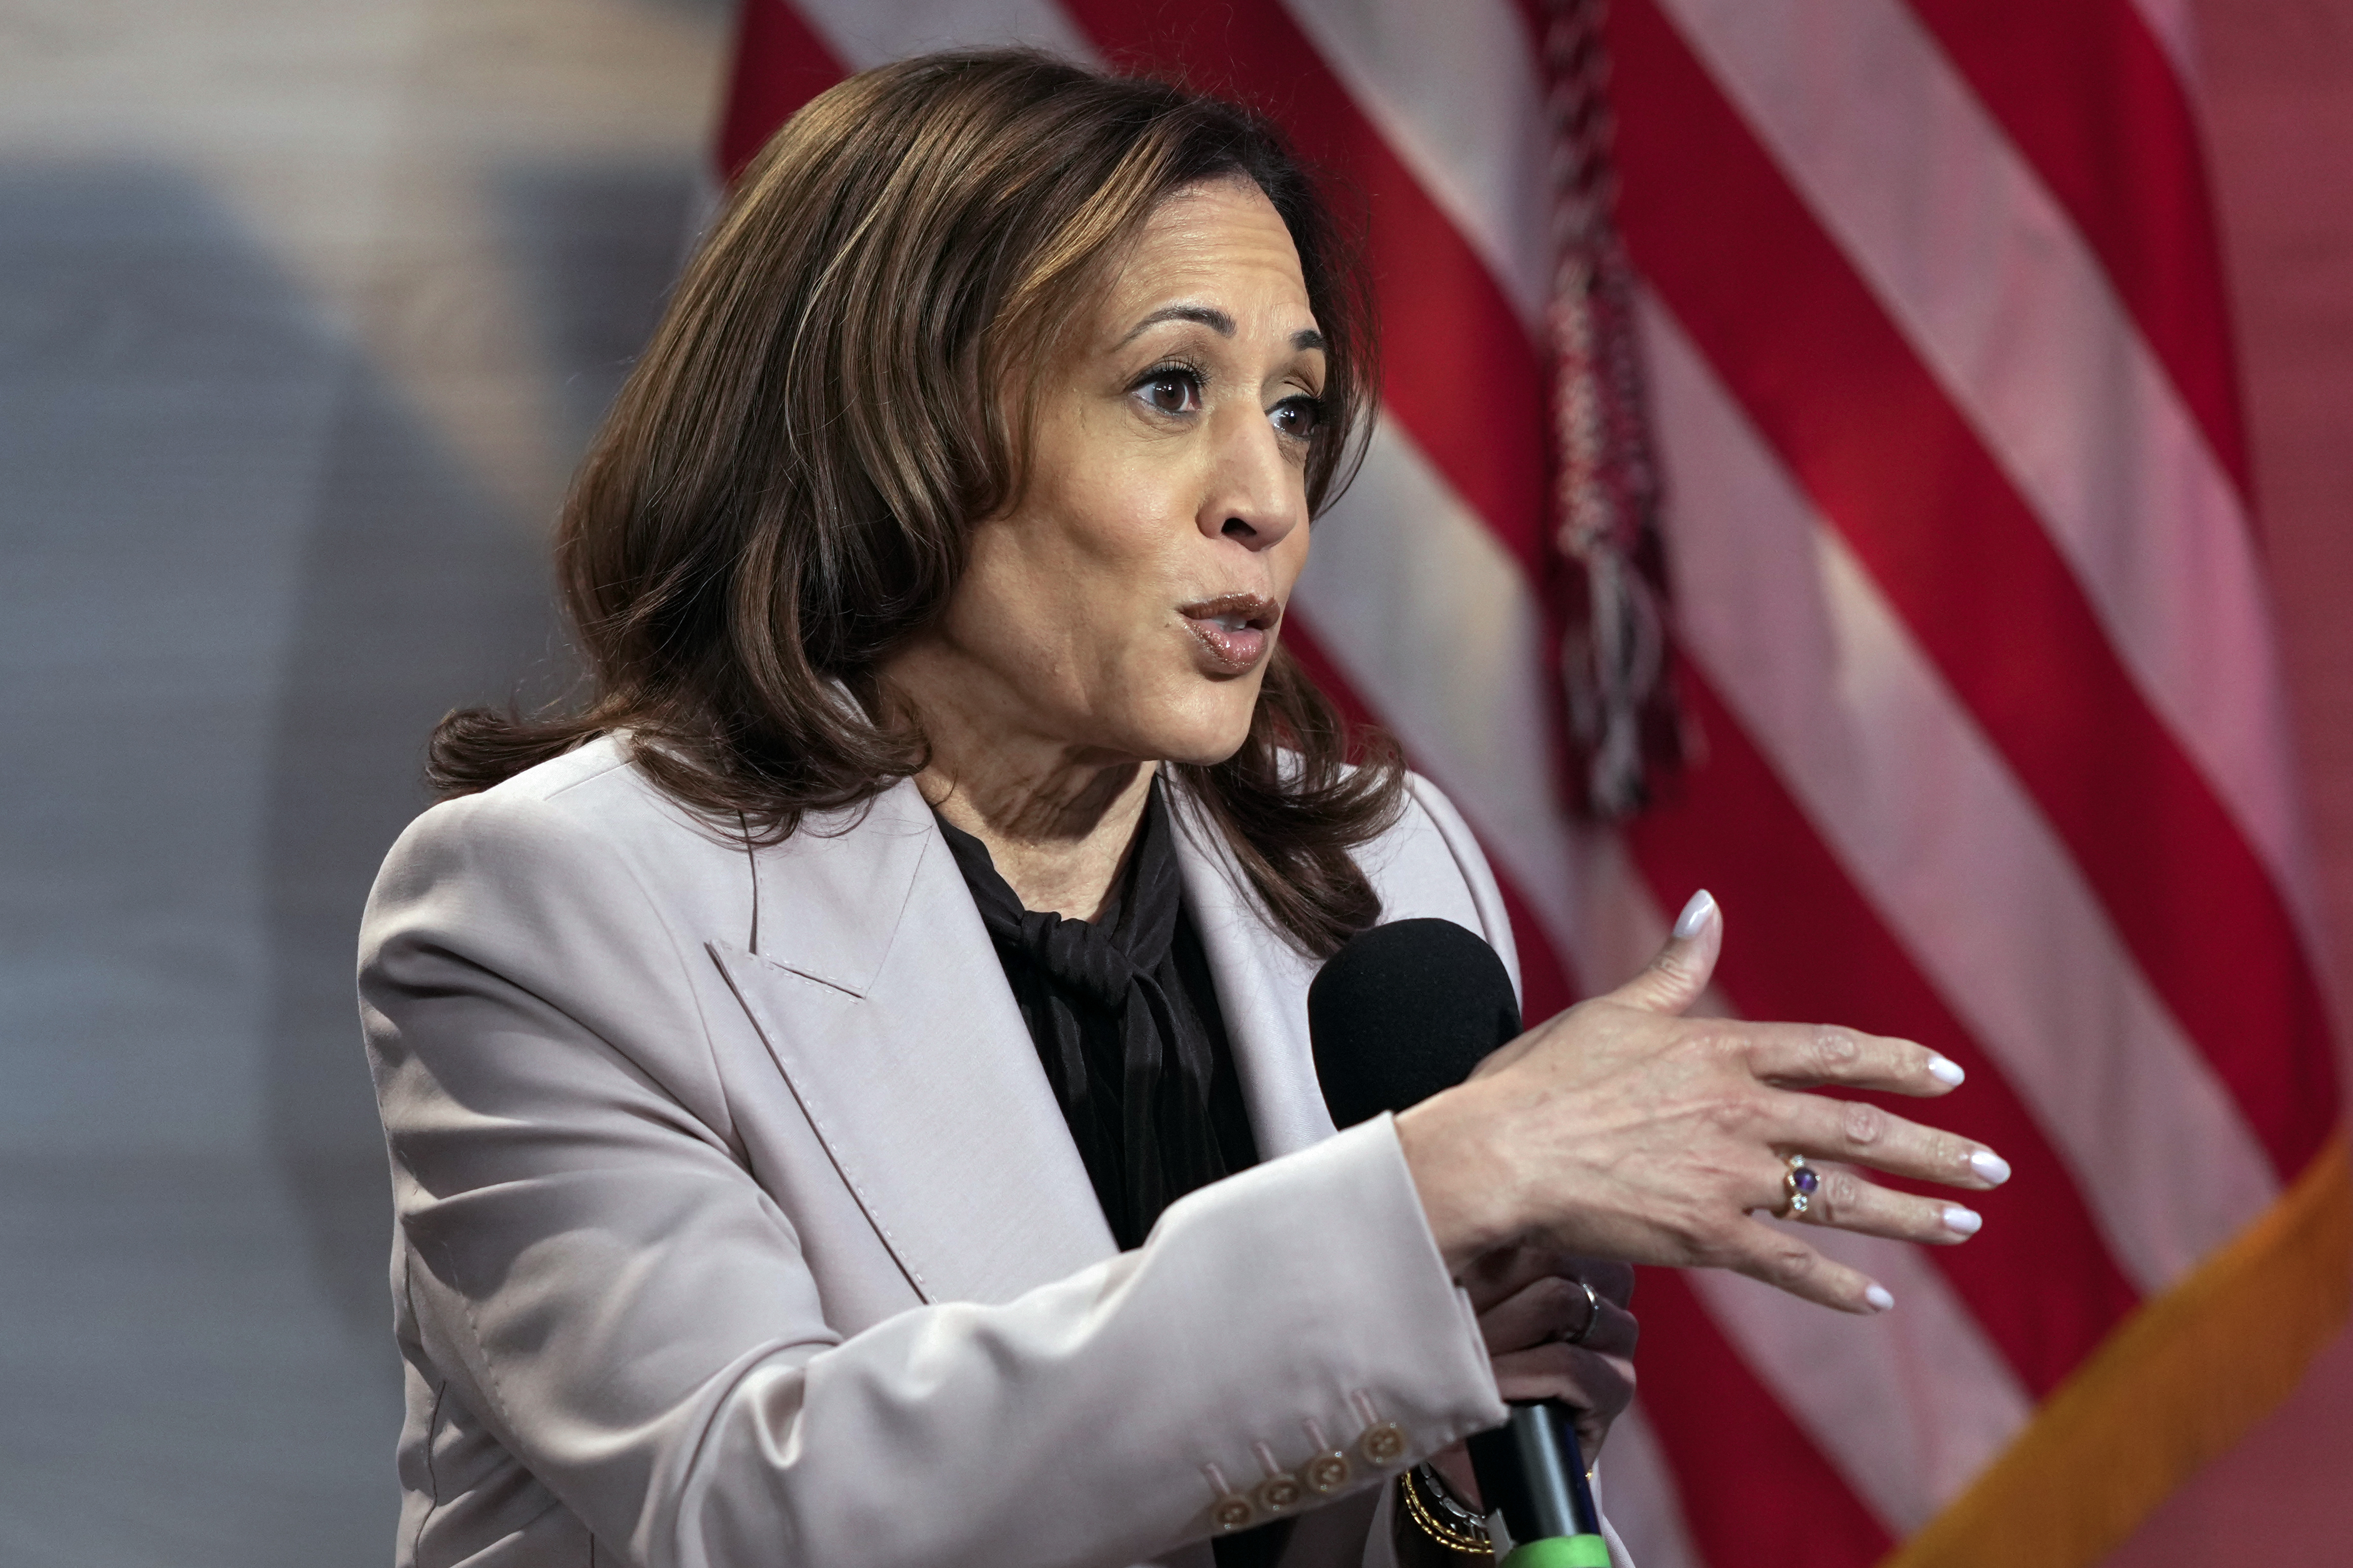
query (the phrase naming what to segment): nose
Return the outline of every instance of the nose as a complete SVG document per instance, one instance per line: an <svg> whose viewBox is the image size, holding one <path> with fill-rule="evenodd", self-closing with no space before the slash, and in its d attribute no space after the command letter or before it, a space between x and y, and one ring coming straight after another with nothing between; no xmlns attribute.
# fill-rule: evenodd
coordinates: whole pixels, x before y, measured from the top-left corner
<svg viewBox="0 0 2353 1568"><path fill-rule="evenodd" d="M1266 416L1245 402L1220 413L1208 479L1196 519L1204 534L1235 540L1254 552L1272 549L1307 521L1303 473Z"/></svg>

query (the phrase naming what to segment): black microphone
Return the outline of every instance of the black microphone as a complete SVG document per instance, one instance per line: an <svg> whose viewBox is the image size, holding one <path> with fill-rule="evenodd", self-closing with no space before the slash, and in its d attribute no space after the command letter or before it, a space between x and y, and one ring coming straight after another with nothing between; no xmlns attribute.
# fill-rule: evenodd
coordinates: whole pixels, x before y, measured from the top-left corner
<svg viewBox="0 0 2353 1568"><path fill-rule="evenodd" d="M1323 1092L1335 1126L1345 1129L1386 1111L1400 1111L1463 1080L1481 1059L1520 1033L1520 1012L1508 973L1492 946L1460 924L1439 919L1412 919L1372 928L1353 938L1324 965L1310 987L1307 1002L1313 1054ZM1548 1402L1514 1406L1506 1426L1472 1436L1468 1446L1484 1501L1501 1511L1514 1545L1505 1568L1607 1568L1608 1555L1567 1406Z"/></svg>

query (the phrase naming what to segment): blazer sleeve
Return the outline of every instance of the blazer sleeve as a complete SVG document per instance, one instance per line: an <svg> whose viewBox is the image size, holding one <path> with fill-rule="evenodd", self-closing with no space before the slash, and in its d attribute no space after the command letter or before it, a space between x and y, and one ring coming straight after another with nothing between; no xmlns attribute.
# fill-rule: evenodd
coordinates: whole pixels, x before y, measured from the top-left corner
<svg viewBox="0 0 2353 1568"><path fill-rule="evenodd" d="M1365 1486L1504 1415L1468 1302L1447 1278L1387 1119L1205 1188L1171 1207L1144 1246L999 1305L924 1305L846 1338L828 1326L793 1224L748 1171L733 1136L686 946L673 937L629 867L546 801L502 792L435 808L395 847L363 925L362 1006L394 1170L399 1267L416 1342L468 1410L607 1546L650 1568L810 1564L1114 1565L1148 1558L1209 1533L1219 1491L1254 1492L1277 1448L1297 1458L1310 1432L1349 1460L1344 1490Z"/></svg>

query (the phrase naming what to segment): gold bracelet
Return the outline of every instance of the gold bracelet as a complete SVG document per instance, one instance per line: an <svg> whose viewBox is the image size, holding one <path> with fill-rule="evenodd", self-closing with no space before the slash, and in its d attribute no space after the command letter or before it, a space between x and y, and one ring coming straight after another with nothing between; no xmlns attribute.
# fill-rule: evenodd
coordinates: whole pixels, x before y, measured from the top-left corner
<svg viewBox="0 0 2353 1568"><path fill-rule="evenodd" d="M1426 1536L1456 1552L1493 1559L1493 1542L1482 1521L1469 1521L1469 1510L1451 1504L1451 1500L1440 1495L1440 1506L1462 1514L1467 1521L1459 1526L1440 1518L1422 1495L1421 1486L1416 1479L1422 1467L1413 1467L1398 1477L1399 1492L1409 1518Z"/></svg>

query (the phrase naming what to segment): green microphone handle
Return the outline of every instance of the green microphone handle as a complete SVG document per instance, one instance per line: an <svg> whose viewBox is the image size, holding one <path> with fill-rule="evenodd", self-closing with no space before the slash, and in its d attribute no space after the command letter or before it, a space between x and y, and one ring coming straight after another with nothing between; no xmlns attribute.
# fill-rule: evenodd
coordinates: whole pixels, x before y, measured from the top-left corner
<svg viewBox="0 0 2353 1568"><path fill-rule="evenodd" d="M1505 1426L1472 1436L1468 1445L1483 1499L1500 1511L1514 1545L1502 1568L1609 1568L1610 1560L1567 1408L1555 1402L1513 1405Z"/></svg>
<svg viewBox="0 0 2353 1568"><path fill-rule="evenodd" d="M1504 1561L1504 1568L1609 1568L1610 1559L1606 1541L1599 1534L1582 1533L1571 1536L1554 1537L1515 1547Z"/></svg>

